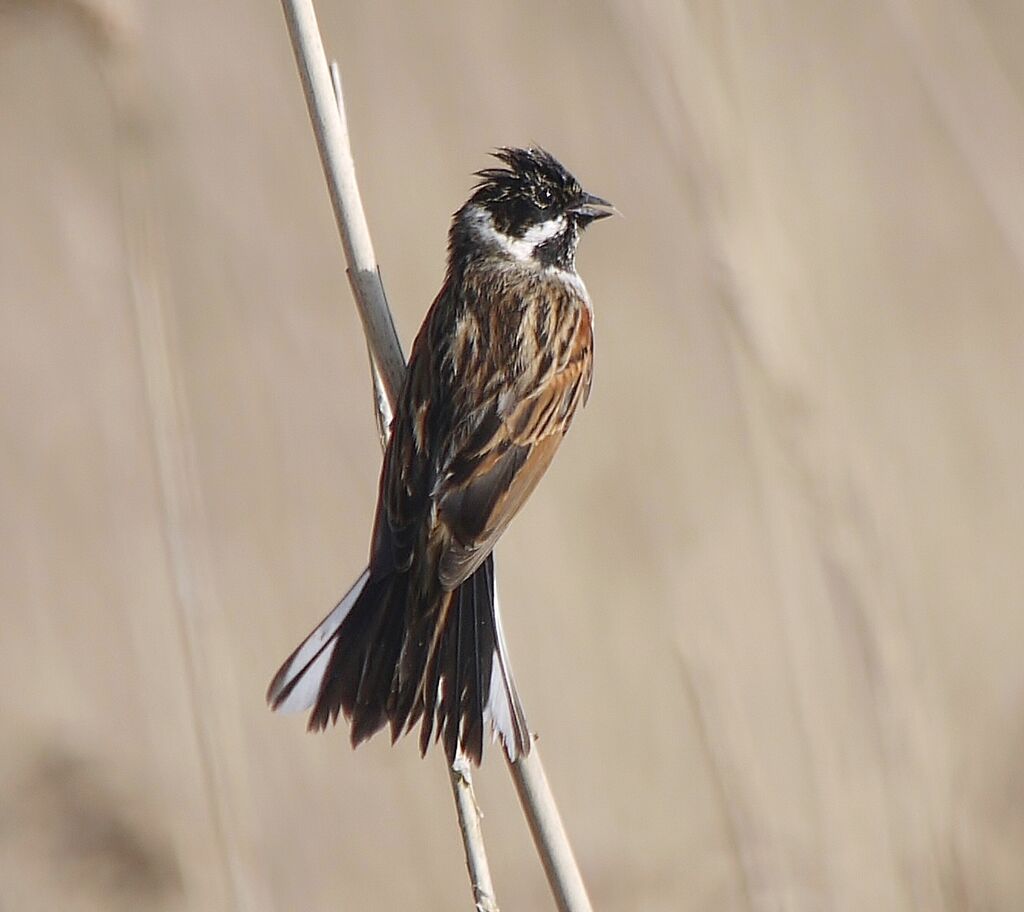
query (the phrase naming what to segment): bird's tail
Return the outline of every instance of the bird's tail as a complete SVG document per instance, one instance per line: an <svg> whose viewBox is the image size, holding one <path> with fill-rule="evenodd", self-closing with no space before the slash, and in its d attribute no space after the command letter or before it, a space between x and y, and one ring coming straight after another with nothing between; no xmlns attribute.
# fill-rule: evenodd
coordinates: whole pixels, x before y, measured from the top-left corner
<svg viewBox="0 0 1024 912"><path fill-rule="evenodd" d="M415 606L409 596L409 574L393 574L374 580L366 570L336 607L291 655L271 682L267 697L273 709L300 711L312 708L308 728L320 730L343 713L350 721L353 746L390 724L393 740L421 721L420 747L424 754L433 735L443 740L449 759L453 760L458 749L476 763L481 761L486 723L490 723L511 759L530 750L530 737L508 662L494 582L493 559L490 555L475 573L453 592L440 594L433 605Z"/></svg>

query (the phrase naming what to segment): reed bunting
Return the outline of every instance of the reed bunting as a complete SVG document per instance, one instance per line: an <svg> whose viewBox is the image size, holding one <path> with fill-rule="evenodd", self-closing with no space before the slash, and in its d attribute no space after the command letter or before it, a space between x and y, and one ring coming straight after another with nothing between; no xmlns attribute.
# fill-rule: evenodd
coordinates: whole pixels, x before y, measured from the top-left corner
<svg viewBox="0 0 1024 912"><path fill-rule="evenodd" d="M353 747L389 724L393 741L421 721L420 749L425 752L435 731L452 761L459 750L477 764L482 758L485 723L489 723L512 759L530 750L531 740L509 666L496 599L492 548L544 473L578 409L586 402L591 384L593 316L587 291L575 268L575 253L582 229L615 211L607 201L588 193L555 158L542 149L501 148L495 154L505 167L485 169L469 200L455 213L449 235L447 277L415 341L383 461L369 564L337 606L284 663L267 690L271 708L292 711L311 709L309 730L321 730L343 713L350 721Z"/></svg>

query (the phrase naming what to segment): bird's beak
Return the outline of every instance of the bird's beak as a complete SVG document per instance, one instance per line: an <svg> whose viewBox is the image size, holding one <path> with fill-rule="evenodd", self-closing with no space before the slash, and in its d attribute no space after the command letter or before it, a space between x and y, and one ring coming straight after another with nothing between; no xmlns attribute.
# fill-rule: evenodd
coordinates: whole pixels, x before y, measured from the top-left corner
<svg viewBox="0 0 1024 912"><path fill-rule="evenodd" d="M620 214L613 204L593 194L585 193L580 201L572 210L580 224L584 226L594 221L614 215Z"/></svg>

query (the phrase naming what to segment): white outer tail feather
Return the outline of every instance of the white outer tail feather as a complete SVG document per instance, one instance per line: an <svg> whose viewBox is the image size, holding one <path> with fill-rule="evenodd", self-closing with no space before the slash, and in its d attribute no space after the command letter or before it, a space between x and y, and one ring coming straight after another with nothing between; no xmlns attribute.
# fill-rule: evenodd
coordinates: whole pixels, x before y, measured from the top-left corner
<svg viewBox="0 0 1024 912"><path fill-rule="evenodd" d="M490 689L487 703L483 712L484 721L490 723L494 740L500 740L510 761L515 761L519 754L515 735L516 715L512 706L512 700L517 699L502 627L496 577L492 576L493 608L496 646L492 664ZM528 731L523 734L528 743L531 736Z"/></svg>
<svg viewBox="0 0 1024 912"><path fill-rule="evenodd" d="M271 683L267 697L274 710L286 713L295 713L311 709L319 697L326 672L333 654L337 632L365 587L369 577L367 567L336 606L299 646ZM518 755L516 731L517 715L511 702L516 698L501 621L496 580L492 580L495 635L495 644L488 701L483 710L483 720L491 726L493 740L500 740L509 759L514 761ZM530 732L522 732L523 737L529 740Z"/></svg>
<svg viewBox="0 0 1024 912"><path fill-rule="evenodd" d="M286 713L300 712L311 708L317 700L333 649L335 635L363 590L369 577L369 567L362 573L347 593L321 623L308 635L270 685L267 697L274 709ZM286 696L278 702L280 695L287 692Z"/></svg>

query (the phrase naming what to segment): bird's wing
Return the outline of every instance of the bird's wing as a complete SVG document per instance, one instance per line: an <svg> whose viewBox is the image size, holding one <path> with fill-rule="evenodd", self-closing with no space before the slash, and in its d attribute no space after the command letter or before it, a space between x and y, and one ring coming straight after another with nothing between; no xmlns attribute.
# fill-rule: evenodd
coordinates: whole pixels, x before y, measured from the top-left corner
<svg viewBox="0 0 1024 912"><path fill-rule="evenodd" d="M488 339L473 345L455 344L446 336L459 322L458 300L447 285L439 294L413 346L407 375L383 467L371 567L402 572L431 553L430 574L445 590L452 591L479 567L545 472L578 407L587 399L591 380L592 331L589 310L583 302L566 300L559 310L564 320L548 333L549 346L529 357L497 348L509 322L522 319L521 302L494 300L489 311L491 325Z"/></svg>
<svg viewBox="0 0 1024 912"><path fill-rule="evenodd" d="M506 527L525 502L547 468L576 411L589 391L591 372L589 320L585 315L565 360L535 380L513 401L504 401L501 396L480 408L475 428L449 460L446 469L437 479L434 495L438 520L447 532L438 567L439 581L449 591L468 578L487 556Z"/></svg>

